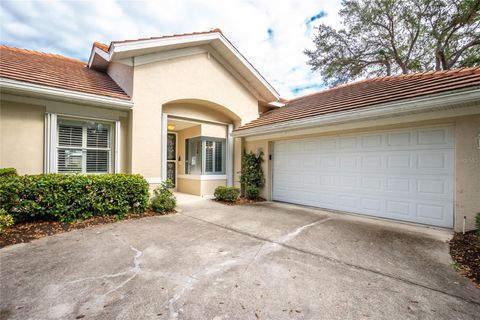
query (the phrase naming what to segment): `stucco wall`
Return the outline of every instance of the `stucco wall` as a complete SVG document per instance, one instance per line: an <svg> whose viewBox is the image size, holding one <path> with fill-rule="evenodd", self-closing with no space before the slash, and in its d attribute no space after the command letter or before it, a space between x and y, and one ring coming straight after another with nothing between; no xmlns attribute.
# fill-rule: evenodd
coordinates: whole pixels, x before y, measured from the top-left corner
<svg viewBox="0 0 480 320"><path fill-rule="evenodd" d="M45 112L62 113L59 117L78 116L87 119L90 117L94 118L98 117L107 119L120 120L120 172L126 173L130 173L129 153L130 155L129 138L129 123L128 114L124 112L119 112L112 110L82 106L58 102L30 99L33 104L7 100L2 100L0 104L0 167L15 167L20 174L39 174L44 172L44 160Z"/></svg>
<svg viewBox="0 0 480 320"><path fill-rule="evenodd" d="M427 125L455 125L455 156L456 160L455 167L455 177L456 181L455 192L455 231L461 231L463 223L463 217L466 216L466 229L471 230L475 228L475 214L480 211L480 168L480 150L476 149L475 142L475 138L480 132L480 115L476 115L465 117L452 117L441 119L398 124L386 126L371 126L370 130L379 130L408 127L413 127ZM288 135L282 134L275 138L250 140L244 141L245 149L255 151L261 148L265 153L263 169L266 177L266 185L261 195L271 200L271 162L267 157L272 151L272 144L275 140L286 139ZM307 137L323 136L344 133L364 132L369 130L363 127L358 129L353 129L349 127L345 130L340 130L337 126L335 130L316 134L302 135L294 135L294 132L289 133L292 139L297 139Z"/></svg>
<svg viewBox="0 0 480 320"><path fill-rule="evenodd" d="M221 113L229 118L231 123L240 122L245 123L257 117L258 113L258 103L255 97L212 57L208 58L207 53L192 56L179 58L167 61L157 62L134 67L134 110L132 120L132 172L143 174L146 178L161 178L161 133L162 105L176 101L194 100L201 105L201 101L208 101L205 105L207 109L212 107L209 103L214 105L221 106L225 109ZM232 114L238 118L233 120Z"/></svg>
<svg viewBox="0 0 480 320"><path fill-rule="evenodd" d="M133 67L121 63L116 61L111 61L107 69L107 74L131 97L133 94Z"/></svg>
<svg viewBox="0 0 480 320"><path fill-rule="evenodd" d="M480 133L480 116L457 119L456 123L455 134L455 143L456 147L455 154L456 161L455 168L456 187L455 204L455 230L460 231L463 226L463 217L466 216L466 228L470 230L475 228L475 214L480 212L480 150L475 148L475 139Z"/></svg>
<svg viewBox="0 0 480 320"><path fill-rule="evenodd" d="M177 152L180 157L181 161L177 161L177 174L181 175L185 173L185 140L193 137L197 137L201 135L201 131L200 124L196 126L192 127L181 130L177 132ZM180 192L184 192L183 191L179 189Z"/></svg>
<svg viewBox="0 0 480 320"><path fill-rule="evenodd" d="M202 123L201 126L201 134L202 136L218 138L226 139L227 129L225 125L221 125L213 124Z"/></svg>
<svg viewBox="0 0 480 320"><path fill-rule="evenodd" d="M8 167L12 167L16 168L19 174L38 174L43 172L44 134L45 107L5 101L2 101L0 105L0 168Z"/></svg>
<svg viewBox="0 0 480 320"><path fill-rule="evenodd" d="M125 173L129 173L131 172L129 155L131 151L130 150L129 127L128 129L129 123L129 117L120 117L120 172Z"/></svg>
<svg viewBox="0 0 480 320"><path fill-rule="evenodd" d="M263 140L259 141L254 141L245 143L245 149L247 152L251 151L255 153L259 151L263 151L263 156L264 162L262 163L262 167L265 177L265 185L262 190L260 196L266 199L271 199L271 161L269 160L269 156L271 152L270 147L271 143L267 140Z"/></svg>
<svg viewBox="0 0 480 320"><path fill-rule="evenodd" d="M177 190L180 192L196 195L201 195L201 182L200 180L186 179L178 178L177 181Z"/></svg>
<svg viewBox="0 0 480 320"><path fill-rule="evenodd" d="M229 123L233 120L226 114L228 111L222 109L224 108L213 104L209 104L203 101L197 101L197 105L193 102L187 103L186 102L180 103L170 103L163 105L163 112L168 114L170 116L176 116L189 119L197 119L195 120L214 122Z"/></svg>
<svg viewBox="0 0 480 320"><path fill-rule="evenodd" d="M201 195L204 196L210 196L214 195L214 191L216 187L221 186L226 186L226 180L204 180L201 185L202 189Z"/></svg>

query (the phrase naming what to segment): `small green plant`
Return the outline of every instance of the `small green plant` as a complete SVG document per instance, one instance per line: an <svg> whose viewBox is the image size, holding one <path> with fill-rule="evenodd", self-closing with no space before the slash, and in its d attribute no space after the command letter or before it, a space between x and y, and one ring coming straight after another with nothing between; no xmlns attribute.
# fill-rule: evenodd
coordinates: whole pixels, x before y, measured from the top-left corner
<svg viewBox="0 0 480 320"><path fill-rule="evenodd" d="M234 187L218 186L215 190L214 192L214 196L216 200L231 202L235 202L238 198L240 194L240 190L239 189Z"/></svg>
<svg viewBox="0 0 480 320"><path fill-rule="evenodd" d="M0 209L0 234L3 234L5 229L13 225L14 225L14 220L12 216L13 215L8 214L4 209Z"/></svg>
<svg viewBox="0 0 480 320"><path fill-rule="evenodd" d="M173 186L170 180L167 180L154 190L154 196L151 201L151 206L152 210L159 213L163 213L171 211L176 207L176 199L171 190L169 189Z"/></svg>
<svg viewBox="0 0 480 320"><path fill-rule="evenodd" d="M260 191L259 187L250 185L251 186L247 186L245 190L245 194L248 199L253 200L257 199L259 197Z"/></svg>
<svg viewBox="0 0 480 320"><path fill-rule="evenodd" d="M1 168L0 171L0 178L6 178L13 177L17 176L17 172L15 168Z"/></svg>
<svg viewBox="0 0 480 320"><path fill-rule="evenodd" d="M454 261L450 263L450 267L452 267L455 271L459 271L461 268L462 267L461 264L456 261Z"/></svg>
<svg viewBox="0 0 480 320"><path fill-rule="evenodd" d="M479 237L480 235L480 212L476 214L475 222L477 231L476 232Z"/></svg>

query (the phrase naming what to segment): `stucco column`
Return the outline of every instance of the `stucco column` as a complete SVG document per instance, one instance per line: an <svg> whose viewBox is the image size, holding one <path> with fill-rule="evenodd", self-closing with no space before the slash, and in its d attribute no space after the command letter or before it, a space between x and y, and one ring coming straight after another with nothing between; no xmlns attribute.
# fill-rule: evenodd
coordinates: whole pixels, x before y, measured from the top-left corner
<svg viewBox="0 0 480 320"><path fill-rule="evenodd" d="M227 186L231 187L232 186L234 185L234 139L232 136L233 129L233 125L228 123L227 128L227 135L226 166Z"/></svg>
<svg viewBox="0 0 480 320"><path fill-rule="evenodd" d="M167 129L168 123L168 114L164 113L162 113L161 134L161 177L162 181L166 181L167 177L167 141L168 127Z"/></svg>

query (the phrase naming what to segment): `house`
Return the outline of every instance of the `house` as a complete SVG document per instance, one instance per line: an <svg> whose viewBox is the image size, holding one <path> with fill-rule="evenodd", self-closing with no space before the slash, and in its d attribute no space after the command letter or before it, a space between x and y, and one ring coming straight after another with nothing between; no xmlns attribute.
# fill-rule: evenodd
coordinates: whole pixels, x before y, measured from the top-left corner
<svg viewBox="0 0 480 320"><path fill-rule="evenodd" d="M265 155L264 170L267 182L262 195L268 199L461 230L465 219L467 229L474 229L474 216L480 209L480 68L369 79L287 101L281 99L276 91L219 30L215 30L197 33L93 44L88 63L60 56L4 46L0 50L0 87L1 91L0 128L0 167L16 167L20 174L58 173L99 173L118 172L142 174L153 187L169 177L179 192L210 196L218 185L238 185L242 150L263 151Z"/></svg>

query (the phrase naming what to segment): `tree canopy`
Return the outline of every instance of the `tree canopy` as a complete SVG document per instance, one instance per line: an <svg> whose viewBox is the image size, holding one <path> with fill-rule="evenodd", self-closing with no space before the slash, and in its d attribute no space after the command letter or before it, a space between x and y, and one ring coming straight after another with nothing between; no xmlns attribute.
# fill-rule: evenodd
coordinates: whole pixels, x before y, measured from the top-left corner
<svg viewBox="0 0 480 320"><path fill-rule="evenodd" d="M314 40L315 50L304 50L309 59L308 63L314 71L319 71L328 85L335 86L358 78L450 69L480 65L480 0L344 0L339 14L344 28L338 30L324 24L320 25Z"/></svg>

